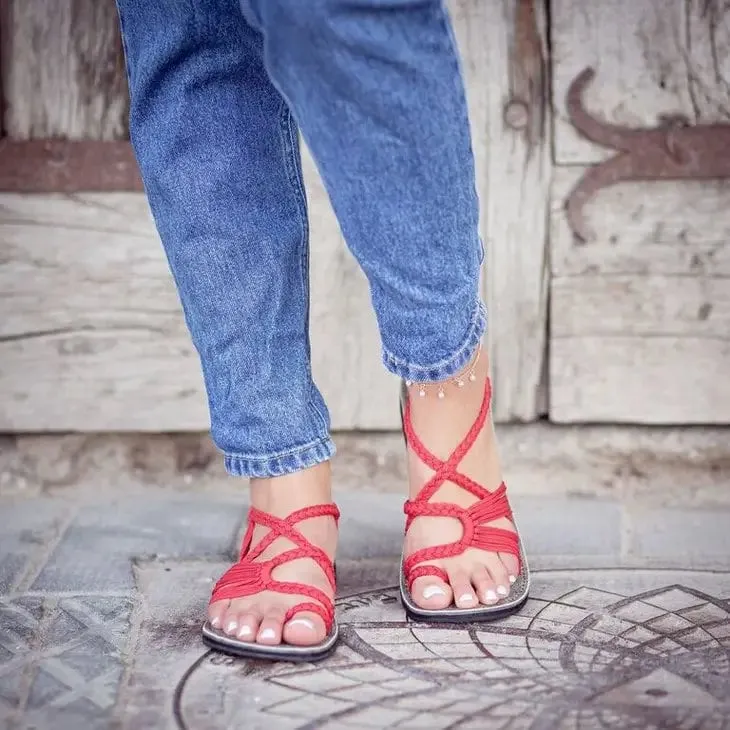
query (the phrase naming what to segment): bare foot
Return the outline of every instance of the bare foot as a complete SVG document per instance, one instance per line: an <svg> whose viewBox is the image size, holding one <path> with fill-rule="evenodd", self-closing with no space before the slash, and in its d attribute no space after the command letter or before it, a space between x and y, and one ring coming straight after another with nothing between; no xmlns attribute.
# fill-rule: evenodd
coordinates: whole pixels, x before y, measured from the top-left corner
<svg viewBox="0 0 730 730"><path fill-rule="evenodd" d="M426 561L421 565L436 565L448 574L448 583L434 576L422 576L415 579L411 588L412 599L420 608L436 610L455 605L460 608L474 608L482 604L491 606L508 595L519 571L519 561L513 554L490 552L468 547L464 552L453 557ZM410 386L409 395L413 428L425 447L441 460L446 460L466 435L476 420L484 396L488 367L486 352L482 351L474 369L475 381L465 380L463 388L451 383L443 384L445 398L437 398L437 386L426 387L426 397L418 397L418 386ZM474 444L456 468L491 492L502 483L501 470L490 413ZM463 529L460 521L452 517L415 517L408 530L405 539L405 556L423 548L456 542L462 537ZM447 480L428 501L447 502L466 508L478 501L471 493ZM409 498L414 498L434 473L408 448ZM514 526L508 518L501 518L485 524L514 532Z"/></svg>
<svg viewBox="0 0 730 730"><path fill-rule="evenodd" d="M283 643L305 646L321 643L326 637L327 631L322 617L312 612L299 612L284 624L285 615L288 609L299 603L313 601L309 596L284 594L271 591L264 591L254 595L211 603L208 610L208 617L213 627L243 641L272 645ZM268 479L251 480L251 505L262 511L283 518L304 507L331 503L331 487L330 466L328 462L289 475ZM308 558L293 560L273 569L272 576L276 581L301 583L316 587L333 599L332 589L323 571L316 562ZM337 527L333 517L325 516L303 520L296 527L313 545L321 548L333 561L337 542ZM296 546L285 538L277 538L255 562L266 561ZM268 532L268 528L256 524L251 546L258 544Z"/></svg>

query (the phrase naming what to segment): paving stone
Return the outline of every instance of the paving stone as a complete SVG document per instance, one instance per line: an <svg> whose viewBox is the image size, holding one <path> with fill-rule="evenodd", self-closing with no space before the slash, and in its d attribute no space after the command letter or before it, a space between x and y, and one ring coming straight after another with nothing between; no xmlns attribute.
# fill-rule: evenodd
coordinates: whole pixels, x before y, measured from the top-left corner
<svg viewBox="0 0 730 730"><path fill-rule="evenodd" d="M5 650L0 656L0 706L4 704L6 712L21 713L18 728L59 728L63 730L75 728L109 728L124 667L134 602L129 597L71 596L62 597L34 595L0 599L0 645ZM29 684L23 690L21 678L29 678Z"/></svg>
<svg viewBox="0 0 730 730"><path fill-rule="evenodd" d="M632 554L645 558L665 560L680 565L691 565L696 568L707 567L730 568L730 509L719 507L715 510L702 510L662 508L650 509L634 509L630 514L631 533L629 550Z"/></svg>
<svg viewBox="0 0 730 730"><path fill-rule="evenodd" d="M229 553L232 549L243 516L240 505L209 500L202 497L185 499L156 496L152 498L119 499L88 504L82 508L32 586L35 591L78 591L83 592L128 590L134 587L131 559L136 556L157 555L200 557Z"/></svg>
<svg viewBox="0 0 730 730"><path fill-rule="evenodd" d="M546 498L515 495L512 499L516 517L529 554L539 560L545 556L611 556L618 559L621 549L622 509L618 503L589 499ZM389 494L355 494L349 493L338 499L342 511L340 557L358 559L399 556L401 552L404 526L403 497Z"/></svg>
<svg viewBox="0 0 730 730"><path fill-rule="evenodd" d="M587 499L551 499L516 495L512 501L515 515L529 556L555 555L582 556L619 556L621 548L622 511L620 505L615 502Z"/></svg>
<svg viewBox="0 0 730 730"><path fill-rule="evenodd" d="M6 594L25 571L27 567L43 555L49 542L54 539L67 517L71 506L65 501L46 498L39 498L30 500L4 501L0 506L0 594Z"/></svg>
<svg viewBox="0 0 730 730"><path fill-rule="evenodd" d="M724 642L703 627L730 625L730 573L651 570L579 570L536 573L527 625L501 621L488 624L423 626L406 621L394 587L364 589L337 600L342 640L336 654L320 663L296 665L250 662L206 653L199 640L199 625L211 564L170 562L141 565L140 580L149 612L142 624L124 707L140 708L124 727L165 727L176 697L179 722L190 728L246 727L252 730L294 730L302 728L386 728L494 727L527 728L537 726L584 730L605 726L627 728L662 727L722 727L721 718L730 717L730 667ZM653 622L668 615L674 620L652 631Z"/></svg>

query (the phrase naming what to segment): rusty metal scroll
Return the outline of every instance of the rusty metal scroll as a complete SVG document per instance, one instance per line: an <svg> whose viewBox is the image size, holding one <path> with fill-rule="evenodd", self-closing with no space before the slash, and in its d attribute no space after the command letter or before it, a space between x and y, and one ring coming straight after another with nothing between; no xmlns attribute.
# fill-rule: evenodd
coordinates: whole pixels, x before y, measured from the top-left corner
<svg viewBox="0 0 730 730"><path fill-rule="evenodd" d="M566 215L571 229L577 238L584 242L592 240L594 235L584 216L584 206L601 188L628 181L703 180L730 178L730 124L690 124L687 118L680 116L660 117L658 126L653 128L630 128L604 122L590 115L583 105L582 94L595 75L593 68L586 68L572 82L567 95L567 109L572 124L583 137L597 144L616 150L619 154L588 168L571 192L565 202Z"/></svg>

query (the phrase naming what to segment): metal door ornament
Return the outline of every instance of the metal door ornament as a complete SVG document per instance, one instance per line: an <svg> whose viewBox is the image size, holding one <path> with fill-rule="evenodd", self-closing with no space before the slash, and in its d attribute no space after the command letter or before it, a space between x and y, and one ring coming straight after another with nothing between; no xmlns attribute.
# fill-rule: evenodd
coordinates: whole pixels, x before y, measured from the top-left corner
<svg viewBox="0 0 730 730"><path fill-rule="evenodd" d="M679 115L660 117L658 126L651 128L629 128L601 121L587 112L583 104L582 96L585 89L595 76L595 70L589 67L585 69L574 79L568 91L566 103L569 117L573 125L583 137L597 144L616 150L618 154L587 169L566 199L565 206L568 223L575 236L582 242L590 241L595 237L584 215L584 206L602 188L626 181L703 180L730 178L730 124L690 124L687 118Z"/></svg>

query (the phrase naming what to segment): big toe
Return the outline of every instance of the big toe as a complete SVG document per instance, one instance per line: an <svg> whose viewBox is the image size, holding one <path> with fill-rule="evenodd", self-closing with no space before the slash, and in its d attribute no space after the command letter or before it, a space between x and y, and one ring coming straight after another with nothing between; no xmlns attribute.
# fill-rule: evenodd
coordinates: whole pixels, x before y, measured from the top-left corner
<svg viewBox="0 0 730 730"><path fill-rule="evenodd" d="M429 576L423 576L415 579L411 588L411 595L415 603L421 608L432 610L438 610L446 608L451 605L453 598L453 593L450 586L437 578Z"/></svg>
<svg viewBox="0 0 730 730"><path fill-rule="evenodd" d="M327 634L326 627L322 618L318 614L308 612L304 612L295 614L289 621L285 623L283 630L283 642L298 646L309 646L318 644L324 641Z"/></svg>

